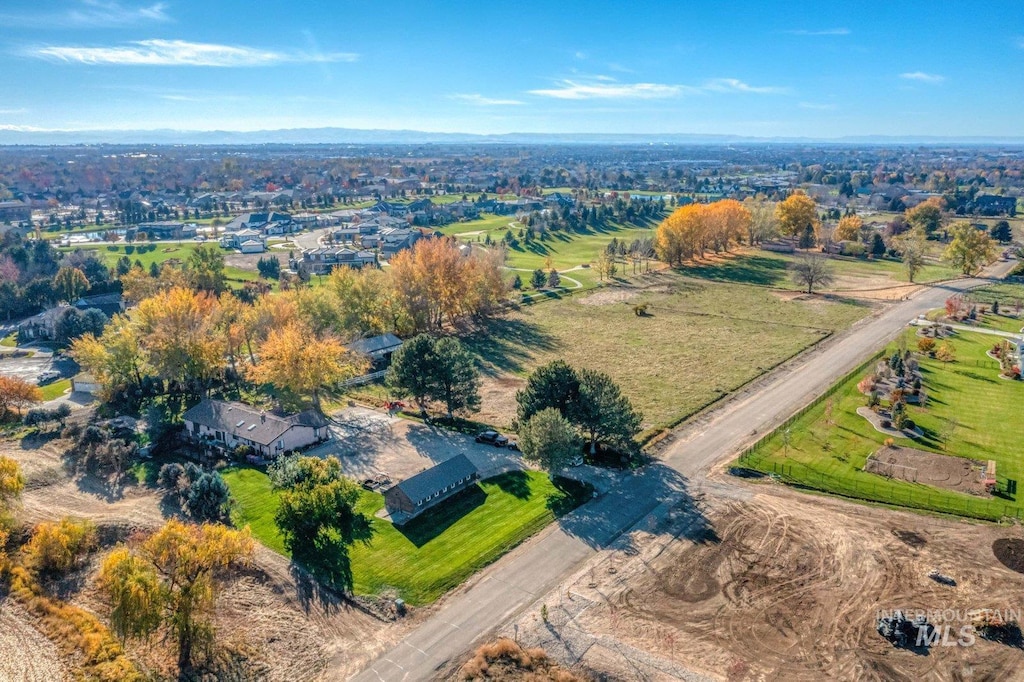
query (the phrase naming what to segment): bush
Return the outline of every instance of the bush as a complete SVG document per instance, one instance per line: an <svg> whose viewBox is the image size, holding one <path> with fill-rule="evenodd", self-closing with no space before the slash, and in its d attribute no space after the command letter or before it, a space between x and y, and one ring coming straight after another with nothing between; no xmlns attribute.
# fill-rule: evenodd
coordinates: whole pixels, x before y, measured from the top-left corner
<svg viewBox="0 0 1024 682"><path fill-rule="evenodd" d="M96 529L94 524L86 520L77 520L65 517L58 523L44 522L37 526L25 548L26 564L39 573L59 574L67 571L76 565L80 557L95 547L96 537Z"/></svg>
<svg viewBox="0 0 1024 682"><path fill-rule="evenodd" d="M933 338L923 337L918 340L917 347L919 352L926 354L930 354L935 351L936 343Z"/></svg>
<svg viewBox="0 0 1024 682"><path fill-rule="evenodd" d="M185 469L180 463L165 463L159 471L157 480L158 484L169 489L177 490L185 475Z"/></svg>

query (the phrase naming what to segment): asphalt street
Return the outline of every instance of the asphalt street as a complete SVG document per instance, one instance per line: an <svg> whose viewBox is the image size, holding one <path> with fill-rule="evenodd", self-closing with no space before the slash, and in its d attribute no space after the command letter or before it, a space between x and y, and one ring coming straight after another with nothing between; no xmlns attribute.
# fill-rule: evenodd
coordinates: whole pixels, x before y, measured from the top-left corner
<svg viewBox="0 0 1024 682"><path fill-rule="evenodd" d="M654 517L692 496L695 488L702 488L705 475L716 464L732 457L747 444L780 423L874 353L921 313L941 306L950 295L986 283L980 279L962 279L924 289L910 299L892 305L769 375L701 420L681 428L672 444L663 452L661 462L645 468L593 502L583 506L476 577L448 600L435 614L353 679L363 681L429 680L451 660L470 650L475 642L534 602L614 539L652 513ZM986 274L999 279L1016 263L998 263ZM706 492L714 495L716 486L708 486Z"/></svg>

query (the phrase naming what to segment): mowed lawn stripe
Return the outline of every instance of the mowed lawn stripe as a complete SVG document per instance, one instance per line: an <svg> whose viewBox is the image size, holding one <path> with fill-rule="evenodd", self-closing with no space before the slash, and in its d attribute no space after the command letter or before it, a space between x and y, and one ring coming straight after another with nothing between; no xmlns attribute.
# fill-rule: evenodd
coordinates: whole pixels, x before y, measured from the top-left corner
<svg viewBox="0 0 1024 682"><path fill-rule="evenodd" d="M371 519L372 537L367 543L357 542L349 548L355 594L394 594L415 605L431 602L554 520L558 511L568 511L585 497L586 492L579 488L570 494L558 489L545 474L537 472L511 472L484 482L431 510L401 530L374 515L384 504L383 496L363 491L356 509ZM273 519L278 503L278 496L264 473L254 469L235 469L226 471L224 476L237 502L231 518L238 526L249 524L255 537L275 551L287 554Z"/></svg>

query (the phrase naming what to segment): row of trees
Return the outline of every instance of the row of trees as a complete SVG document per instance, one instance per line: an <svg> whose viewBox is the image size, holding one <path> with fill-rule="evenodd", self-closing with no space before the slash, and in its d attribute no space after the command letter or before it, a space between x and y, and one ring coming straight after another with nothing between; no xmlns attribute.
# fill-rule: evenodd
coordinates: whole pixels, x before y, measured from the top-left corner
<svg viewBox="0 0 1024 682"><path fill-rule="evenodd" d="M729 199L707 204L690 204L677 209L660 224L656 233L654 248L660 259L671 264L680 264L684 261L703 256L708 250L717 253L728 249L748 235L752 219L751 212L739 202Z"/></svg>
<svg viewBox="0 0 1024 682"><path fill-rule="evenodd" d="M101 334L87 333L72 344L72 355L99 380L109 394L141 386L148 377L168 383L172 389L198 394L223 378L242 377L311 399L318 407L321 390L365 371L365 360L348 352L343 343L349 339L392 331L405 335L479 318L500 310L509 290L501 268L501 254L464 254L453 240L425 240L395 258L389 271L336 269L322 286L259 296L251 303L230 292L216 293L215 280L197 274L216 272L217 268L201 268L205 258L183 271L166 265L156 279L136 268L123 278L126 297L139 303L132 317L116 316Z"/></svg>

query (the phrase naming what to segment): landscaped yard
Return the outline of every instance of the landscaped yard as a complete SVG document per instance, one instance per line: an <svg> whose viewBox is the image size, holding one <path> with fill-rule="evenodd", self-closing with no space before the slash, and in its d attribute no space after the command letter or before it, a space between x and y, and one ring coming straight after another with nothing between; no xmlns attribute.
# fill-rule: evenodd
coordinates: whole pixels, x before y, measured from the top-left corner
<svg viewBox="0 0 1024 682"><path fill-rule="evenodd" d="M488 323L486 330L465 340L479 357L485 376L481 420L504 427L515 417L514 394L533 368L560 357L575 366L607 371L645 416L645 428L651 433L673 424L839 329L843 329L872 310L865 304L778 292L761 287L724 283L708 283L667 271L637 277L633 282L524 308L520 312ZM634 311L635 304L648 303L648 316L638 317Z"/></svg>
<svg viewBox="0 0 1024 682"><path fill-rule="evenodd" d="M885 437L854 411L866 405L866 397L857 390L857 383L871 370L865 370L847 379L831 397L817 404L787 428L781 429L751 455L740 460L742 466L782 475L786 480L818 489L859 498L990 519L1024 514L1019 496L979 497L868 473L862 470L867 457L884 445ZM985 355L995 337L967 332L953 337L957 361L946 364L934 359L921 359L924 388L930 397L924 407L908 406L909 416L925 434L919 439L896 438L896 445L984 461L996 460L999 485L1004 489L1008 479L1019 480L1024 473L1020 453L1024 443L1024 432L1020 430L1019 405L1024 393L1024 382L1000 379L998 363ZM908 344L912 349L916 341L912 335ZM825 415L831 409L831 424Z"/></svg>
<svg viewBox="0 0 1024 682"><path fill-rule="evenodd" d="M52 400L62 396L67 390L71 388L71 383L70 379L62 379L45 385L40 388L44 401Z"/></svg>
<svg viewBox="0 0 1024 682"><path fill-rule="evenodd" d="M564 490L556 487L544 473L528 471L507 473L480 483L409 523L401 529L373 515L385 504L382 495L363 491L357 509L371 519L372 537L366 545L358 543L349 548L355 594L394 593L413 605L428 604L459 584L475 572L586 499L588 492L576 483ZM231 517L237 526L249 525L255 537L275 551L286 553L273 519L279 501L263 471L247 468L225 470L224 476L237 503Z"/></svg>

